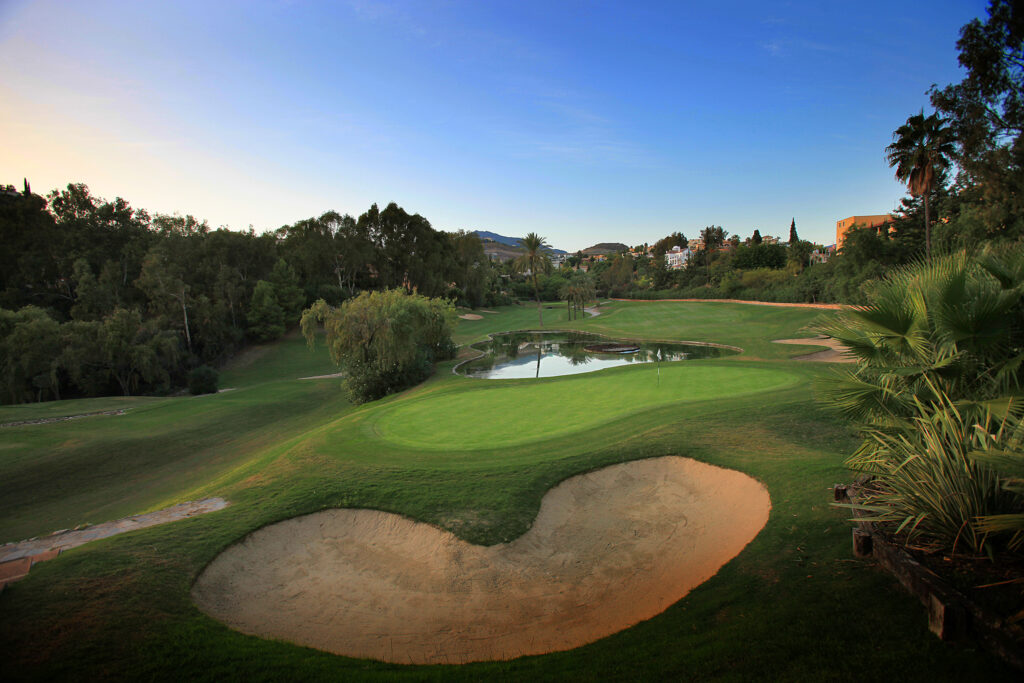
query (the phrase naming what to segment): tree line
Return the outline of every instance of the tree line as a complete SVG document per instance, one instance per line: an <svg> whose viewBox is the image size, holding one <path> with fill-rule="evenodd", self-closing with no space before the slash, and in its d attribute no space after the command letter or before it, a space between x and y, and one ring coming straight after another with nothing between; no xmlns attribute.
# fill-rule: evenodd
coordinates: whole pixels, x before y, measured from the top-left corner
<svg viewBox="0 0 1024 683"><path fill-rule="evenodd" d="M264 233L213 228L191 216L150 214L120 198L109 201L92 195L84 184L72 184L45 197L32 193L27 181L21 192L9 186L0 192L0 344L0 401L11 403L73 397L165 391L184 384L190 370L220 363L247 343L271 341L297 325L303 310L318 299L335 306L365 290L401 289L474 307L502 303L498 278L477 237L471 233L435 231L425 217L408 213L392 202L381 211L375 204L357 218L330 212Z"/></svg>

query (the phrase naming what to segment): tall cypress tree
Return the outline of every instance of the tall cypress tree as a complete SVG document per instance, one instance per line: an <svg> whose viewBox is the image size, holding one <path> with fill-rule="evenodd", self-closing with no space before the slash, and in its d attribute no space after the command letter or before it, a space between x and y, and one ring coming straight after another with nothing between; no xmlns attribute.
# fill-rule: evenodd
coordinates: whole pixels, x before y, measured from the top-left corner
<svg viewBox="0 0 1024 683"><path fill-rule="evenodd" d="M791 224L789 236L789 245L795 244L799 240L796 229L795 224L795 218L793 218Z"/></svg>

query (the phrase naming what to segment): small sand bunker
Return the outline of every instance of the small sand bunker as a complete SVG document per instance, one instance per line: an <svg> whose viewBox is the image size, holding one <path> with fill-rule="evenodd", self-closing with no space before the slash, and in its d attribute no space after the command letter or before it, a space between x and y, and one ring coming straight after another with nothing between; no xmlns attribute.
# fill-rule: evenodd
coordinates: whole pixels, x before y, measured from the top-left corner
<svg viewBox="0 0 1024 683"><path fill-rule="evenodd" d="M466 320L481 320L482 316L477 314L468 313L462 314L457 317Z"/></svg>
<svg viewBox="0 0 1024 683"><path fill-rule="evenodd" d="M771 505L766 488L747 475L678 457L666 457L621 464L566 480L546 495L531 530L513 542L487 547L473 545L435 527L392 514L364 509L329 510L278 523L254 532L214 560L196 582L192 597L203 611L245 633L280 639L344 655L400 663L431 664L506 659L579 647L657 615L713 575L752 540L766 523Z"/></svg>
<svg viewBox="0 0 1024 683"><path fill-rule="evenodd" d="M792 360L819 362L853 363L857 360L847 354L847 349L836 340L822 336L808 338L786 339L773 340L774 343L785 344L803 345L824 346L829 348L822 351L796 356Z"/></svg>

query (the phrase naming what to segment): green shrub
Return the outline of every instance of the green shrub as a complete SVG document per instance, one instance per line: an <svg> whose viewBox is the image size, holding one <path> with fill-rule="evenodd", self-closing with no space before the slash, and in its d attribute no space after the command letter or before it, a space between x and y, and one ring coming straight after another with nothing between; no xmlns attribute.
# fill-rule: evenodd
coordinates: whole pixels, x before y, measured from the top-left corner
<svg viewBox="0 0 1024 683"><path fill-rule="evenodd" d="M219 377L218 372L209 366L203 365L194 369L189 373L188 384L190 394L195 395L217 393Z"/></svg>
<svg viewBox="0 0 1024 683"><path fill-rule="evenodd" d="M317 326L322 322L326 330L328 348L332 358L345 371L347 388L353 402L358 403L376 399L420 382L432 373L434 361L453 358L457 349L451 339L451 330L456 314L450 301L406 293L403 289L364 292L334 309L321 299L303 313L302 330L311 348L315 345Z"/></svg>
<svg viewBox="0 0 1024 683"><path fill-rule="evenodd" d="M858 362L819 385L819 396L826 404L858 425L865 440L848 461L850 467L876 476L875 483L863 507L881 521L899 523L897 528L943 546L947 550L992 551L995 539L1004 539L1009 547L1019 547L1024 526L1024 499L993 467L1007 458L989 463L975 455L990 450L1012 454L1011 463L1020 462L1019 440L1008 440L1018 419L1024 350L1024 249L1018 248L974 257L961 253L902 268L862 290L869 303L864 308L848 309L832 320L811 328L840 342Z"/></svg>

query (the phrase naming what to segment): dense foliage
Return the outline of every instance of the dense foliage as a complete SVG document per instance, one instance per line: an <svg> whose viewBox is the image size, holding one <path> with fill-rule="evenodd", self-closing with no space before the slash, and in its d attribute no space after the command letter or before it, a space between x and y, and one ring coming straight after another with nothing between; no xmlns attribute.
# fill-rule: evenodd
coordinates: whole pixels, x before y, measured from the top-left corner
<svg viewBox="0 0 1024 683"><path fill-rule="evenodd" d="M821 399L859 426L865 439L848 464L876 477L865 507L883 521L892 521L913 540L917 535L950 549L975 552L1020 548L1024 542L1024 500L1018 482L1000 476L1000 468L1018 471L1024 459L1021 443L1021 391L1024 373L1024 248L1019 246L971 257L964 252L898 269L873 288L868 306L849 310L813 329L841 342L857 362L852 369L841 371L821 386Z"/></svg>
<svg viewBox="0 0 1024 683"><path fill-rule="evenodd" d="M335 306L363 290L399 287L473 307L504 302L495 273L475 234L436 232L426 219L390 204L382 211L375 205L357 219L330 212L264 234L214 229L190 216L154 215L133 208L121 198L109 201L93 196L86 186L73 184L44 198L32 193L27 184L21 193L8 186L0 192L0 376L0 402L20 402L84 396L162 392L186 385L191 368L219 364L247 343L272 341L297 325L304 307L320 298Z"/></svg>
<svg viewBox="0 0 1024 683"><path fill-rule="evenodd" d="M218 392L218 374L216 370L208 366L203 365L193 369L189 374L188 385L189 383L189 393L193 395L209 394Z"/></svg>
<svg viewBox="0 0 1024 683"><path fill-rule="evenodd" d="M407 293L399 289L365 292L335 308L320 299L302 315L302 330L311 348L315 346L319 324L323 325L326 332L326 341L332 360L342 368L350 398L357 403L372 400L413 385L428 377L435 361L454 357L455 349L451 336L455 315L452 305L445 300Z"/></svg>

